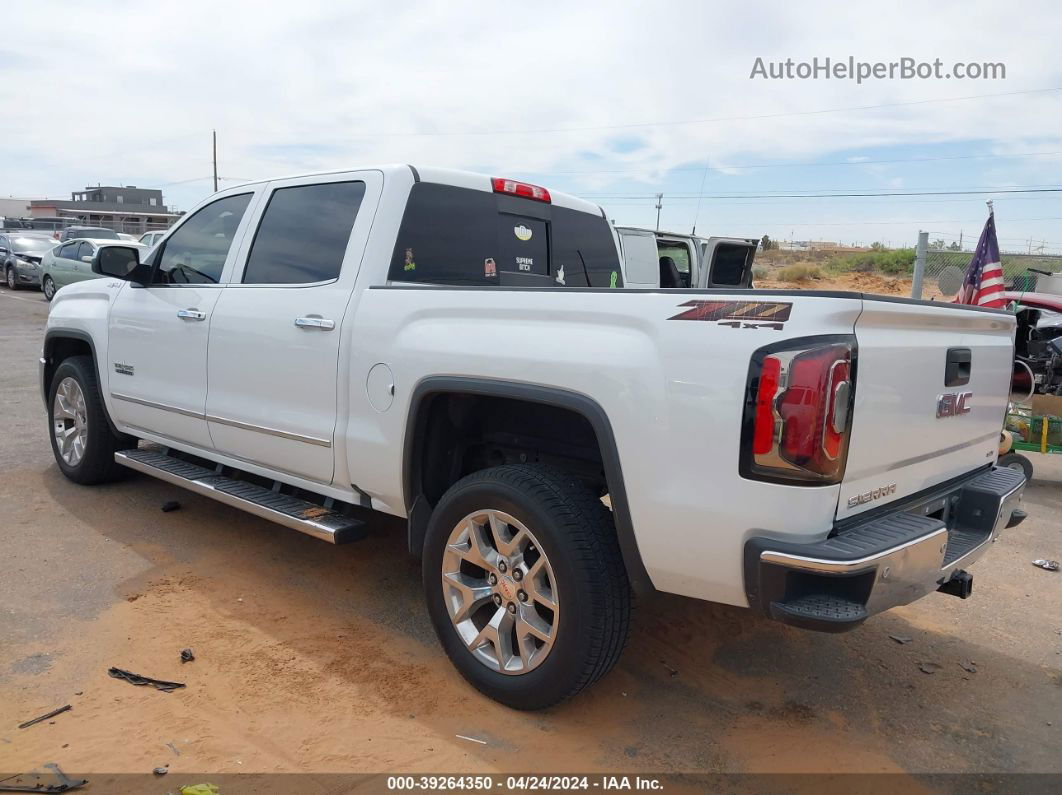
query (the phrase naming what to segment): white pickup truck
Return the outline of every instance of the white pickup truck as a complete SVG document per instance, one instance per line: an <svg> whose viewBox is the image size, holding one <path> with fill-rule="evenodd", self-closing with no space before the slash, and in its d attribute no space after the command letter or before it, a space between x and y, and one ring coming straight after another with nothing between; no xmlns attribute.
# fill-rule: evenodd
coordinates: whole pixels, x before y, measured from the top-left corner
<svg viewBox="0 0 1062 795"><path fill-rule="evenodd" d="M454 171L388 166L246 184L215 194L184 216L141 264L136 247L108 247L98 263L105 277L62 287L51 306L39 369L58 468L78 484L101 483L129 467L336 544L358 538L373 510L408 519L408 550L421 558L426 605L442 645L459 671L479 690L515 708L541 708L570 696L611 669L628 635L633 592L657 590L754 609L787 624L828 631L848 630L878 612L937 590L966 597L972 582L964 567L982 555L1003 528L1019 523L1023 474L994 466L1010 381L1014 318L1003 312L849 293L623 288L617 236L598 206L525 183Z"/></svg>

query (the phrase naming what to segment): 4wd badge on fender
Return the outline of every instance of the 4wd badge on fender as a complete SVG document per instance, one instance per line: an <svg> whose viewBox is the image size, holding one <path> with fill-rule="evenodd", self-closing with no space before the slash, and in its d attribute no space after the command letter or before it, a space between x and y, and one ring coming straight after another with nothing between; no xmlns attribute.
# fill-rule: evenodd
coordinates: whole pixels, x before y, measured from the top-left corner
<svg viewBox="0 0 1062 795"><path fill-rule="evenodd" d="M781 330L784 326L784 322L790 318L792 304L784 302L738 301L716 301L690 300L678 306L691 308L667 319L675 320L715 321L719 324L736 328L766 328Z"/></svg>
<svg viewBox="0 0 1062 795"><path fill-rule="evenodd" d="M114 362L114 371L118 374L133 376L134 374L134 366L118 362Z"/></svg>

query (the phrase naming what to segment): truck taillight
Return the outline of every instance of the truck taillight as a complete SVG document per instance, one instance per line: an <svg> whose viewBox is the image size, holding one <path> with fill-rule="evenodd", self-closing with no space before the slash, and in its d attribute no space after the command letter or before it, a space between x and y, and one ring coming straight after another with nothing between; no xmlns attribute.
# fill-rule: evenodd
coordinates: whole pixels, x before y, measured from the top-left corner
<svg viewBox="0 0 1062 795"><path fill-rule="evenodd" d="M855 370L855 343L853 338L836 336L795 340L761 349L754 354L750 370L745 415L740 469L742 475L749 478L825 485L839 482L843 474L850 432Z"/></svg>
<svg viewBox="0 0 1062 795"><path fill-rule="evenodd" d="M539 186L504 178L494 177L492 181L494 193L503 193L544 202L551 203L551 197L548 190Z"/></svg>

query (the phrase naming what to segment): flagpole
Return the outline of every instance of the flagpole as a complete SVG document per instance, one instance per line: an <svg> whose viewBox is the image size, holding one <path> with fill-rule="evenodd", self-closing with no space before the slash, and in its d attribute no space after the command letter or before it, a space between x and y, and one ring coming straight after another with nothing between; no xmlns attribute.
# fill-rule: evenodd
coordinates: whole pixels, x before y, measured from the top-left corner
<svg viewBox="0 0 1062 795"><path fill-rule="evenodd" d="M986 204L988 207L990 214L990 216L994 216L993 200L988 200L987 199Z"/></svg>

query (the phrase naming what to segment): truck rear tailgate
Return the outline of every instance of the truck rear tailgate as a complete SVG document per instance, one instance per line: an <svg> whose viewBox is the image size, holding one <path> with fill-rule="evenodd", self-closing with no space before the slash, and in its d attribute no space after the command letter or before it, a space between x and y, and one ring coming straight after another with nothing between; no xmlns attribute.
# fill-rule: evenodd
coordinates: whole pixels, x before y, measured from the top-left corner
<svg viewBox="0 0 1062 795"><path fill-rule="evenodd" d="M858 350L854 411L847 463L838 501L837 519L843 519L903 498L994 462L1009 392L1013 358L1014 317L1006 313L865 297L864 306L855 326Z"/></svg>

